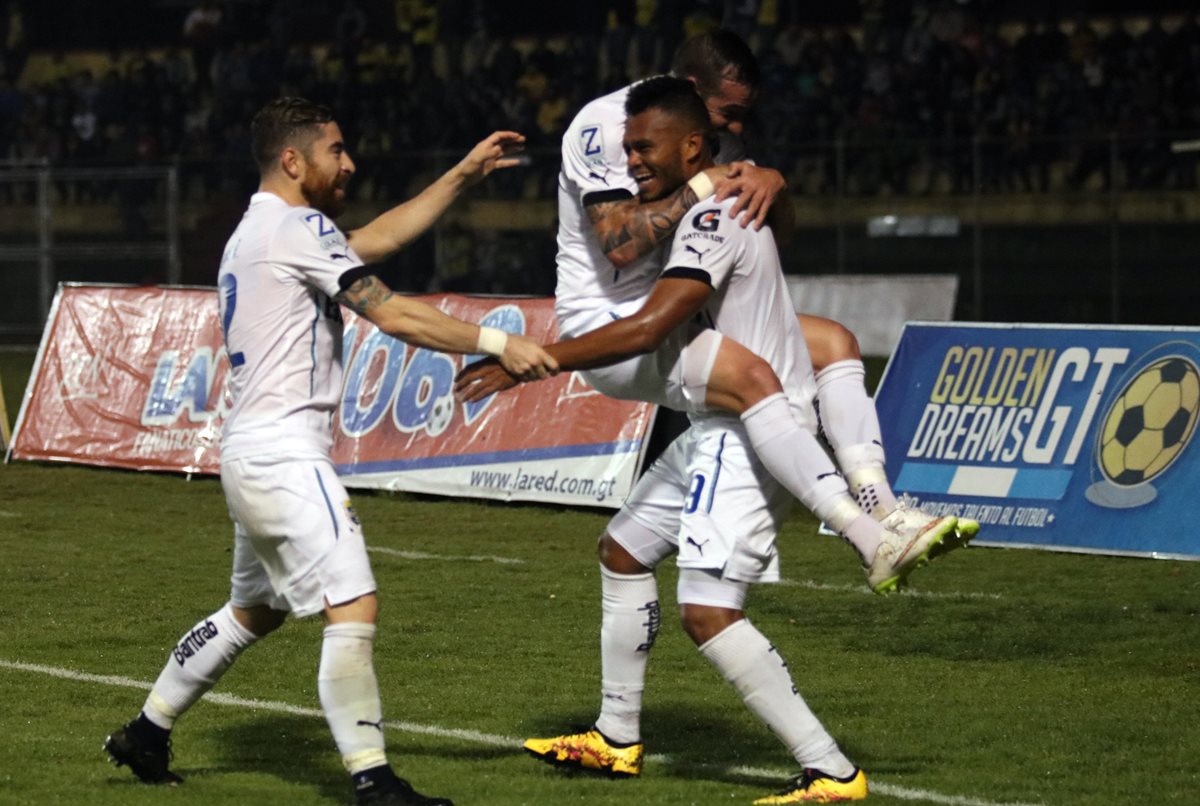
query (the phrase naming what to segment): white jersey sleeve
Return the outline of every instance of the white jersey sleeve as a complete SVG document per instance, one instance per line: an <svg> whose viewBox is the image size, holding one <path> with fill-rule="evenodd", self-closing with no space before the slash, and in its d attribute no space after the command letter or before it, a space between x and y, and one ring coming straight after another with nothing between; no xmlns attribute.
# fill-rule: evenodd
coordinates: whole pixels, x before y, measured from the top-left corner
<svg viewBox="0 0 1200 806"><path fill-rule="evenodd" d="M815 425L812 401L815 391L810 360L783 274L771 227L743 227L728 212L736 200L732 197L720 203L708 199L692 207L679 224L661 277L685 277L707 282L714 290L705 304L703 316L708 325L765 360L778 376L797 420Z"/></svg>
<svg viewBox="0 0 1200 806"><path fill-rule="evenodd" d="M350 246L345 235L327 215L310 208L297 208L287 216L276 232L270 251L270 260L301 282L319 290L331 299L346 289L356 280L370 272Z"/></svg>
<svg viewBox="0 0 1200 806"><path fill-rule="evenodd" d="M609 259L599 240L586 207L590 204L636 198L637 188L629 173L623 147L625 119L624 105L628 87L589 102L575 117L562 138L562 160L558 186L557 280L555 294L555 309L563 335L578 336L597 310L614 310L648 295L661 269L662 248L656 248L650 253L618 269Z"/></svg>
<svg viewBox="0 0 1200 806"><path fill-rule="evenodd" d="M629 175L627 161L623 148L624 126L625 121L624 100L627 90L622 90L586 105L574 119L562 141L562 173L579 195L577 199L581 204L612 198L629 198L637 194L637 185Z"/></svg>
<svg viewBox="0 0 1200 806"><path fill-rule="evenodd" d="M727 284L732 273L742 262L746 246L745 231L736 220L727 214L735 199L731 198L719 203L709 199L701 200L688 211L677 227L661 277L685 277L704 281L717 291Z"/></svg>

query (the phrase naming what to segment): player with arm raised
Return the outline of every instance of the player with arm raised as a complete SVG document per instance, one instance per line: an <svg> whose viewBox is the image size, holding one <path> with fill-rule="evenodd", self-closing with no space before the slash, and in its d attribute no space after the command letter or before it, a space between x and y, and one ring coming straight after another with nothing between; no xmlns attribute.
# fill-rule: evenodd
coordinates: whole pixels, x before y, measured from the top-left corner
<svg viewBox="0 0 1200 806"><path fill-rule="evenodd" d="M170 656L137 718L107 737L104 747L114 762L148 783L177 784L182 779L169 769L169 738L176 719L211 688L245 648L280 626L289 612L299 617L322 614L326 623L316 686L325 715L360 803L449 805L449 799L422 796L392 771L384 752L381 703L372 663L378 598L361 527L331 462L332 422L342 379L342 303L394 337L417 346L452 352L493 354L508 370L529 380L556 372L556 362L531 340L457 320L422 302L395 295L363 264L384 258L424 232L467 186L514 162L507 157L523 140L513 132L495 132L472 149L463 160L413 199L379 216L362 228L343 234L333 221L344 210L344 186L355 170L330 109L294 97L268 103L255 117L250 131L262 182L225 250L219 273L220 316L231 366L232 409L224 424L221 442L221 481L235 529L230 602L185 634Z"/></svg>
<svg viewBox="0 0 1200 806"><path fill-rule="evenodd" d="M692 424L642 477L600 540L602 592L601 661L601 713L589 732L526 741L526 751L548 762L623 775L639 774L643 755L640 719L646 664L660 621L654 568L673 554L679 567L677 597L684 628L702 653L737 690L747 705L775 732L803 770L778 793L757 803L862 799L868 793L865 775L844 755L799 694L779 653L744 615L748 585L780 579L775 535L793 500L759 463L763 447L753 442L742 420L726 411L691 412ZM789 417L804 425L805 445L794 467L805 481L803 501L842 532L857 547L884 528L857 507L840 475L815 438L812 370L784 279L771 229L741 228L729 214L734 202L703 200L687 211L677 229L650 297L641 310L549 349L558 354L561 366L598 366L657 349L667 338L707 327L717 340L735 339L764 360L781 382ZM662 76L636 85L628 94L624 145L641 199L652 205L710 166L709 125L703 104L688 81ZM929 555L943 535L930 528L901 543L884 543L917 558Z"/></svg>

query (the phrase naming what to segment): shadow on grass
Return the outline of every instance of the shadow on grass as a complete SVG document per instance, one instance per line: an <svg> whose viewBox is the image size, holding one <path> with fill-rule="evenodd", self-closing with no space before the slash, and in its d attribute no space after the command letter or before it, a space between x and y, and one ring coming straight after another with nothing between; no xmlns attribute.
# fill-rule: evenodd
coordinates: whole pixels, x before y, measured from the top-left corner
<svg viewBox="0 0 1200 806"><path fill-rule="evenodd" d="M311 787L323 797L344 801L352 789L338 762L337 752L325 722L309 717L262 713L247 717L221 720L218 724L206 728L195 738L195 742L205 741L211 746L216 761L208 767L188 767L182 764L172 765L184 778L236 773L266 774L291 784Z"/></svg>
<svg viewBox="0 0 1200 806"><path fill-rule="evenodd" d="M642 716L643 737L657 775L718 782L769 786L779 783L778 777L768 777L735 768L756 766L786 769L794 765L785 750L765 726L760 728L731 717L745 707L731 690L728 702L713 712L702 713L693 709L671 706L646 708ZM544 737L586 731L592 727L595 714L576 711L561 715L539 713L530 736ZM565 775L593 776L594 772L563 770Z"/></svg>
<svg viewBox="0 0 1200 806"><path fill-rule="evenodd" d="M744 717L745 707L731 689L728 700L708 712L675 706L649 707L642 714L643 735L653 768L651 774L674 778L743 785L772 789L782 784L786 776L799 771L799 766L767 727ZM846 754L870 773L889 775L914 774L927 765L929 759L919 754L892 752L881 758L862 753L850 742L841 747ZM539 714L532 735L545 736L581 732L591 728L593 716L580 711L563 715ZM563 774L590 777L597 774L590 771L562 770Z"/></svg>
<svg viewBox="0 0 1200 806"><path fill-rule="evenodd" d="M324 797L344 803L351 792L350 782L341 766L337 750L326 722L310 717L263 713L248 718L230 721L206 730L204 738L215 748L216 762L208 767L177 767L183 777L238 773L254 773L270 775L290 784L309 787ZM386 739L391 763L402 777L411 768L419 768L421 758L480 760L489 760L513 755L517 751L508 748L446 746L447 740L425 737L389 730Z"/></svg>

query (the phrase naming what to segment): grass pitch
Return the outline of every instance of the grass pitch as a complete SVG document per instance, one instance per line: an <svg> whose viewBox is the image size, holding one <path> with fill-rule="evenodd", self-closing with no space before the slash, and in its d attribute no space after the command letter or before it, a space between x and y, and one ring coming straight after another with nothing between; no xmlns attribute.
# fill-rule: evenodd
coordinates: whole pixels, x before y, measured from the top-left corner
<svg viewBox="0 0 1200 806"><path fill-rule="evenodd" d="M915 594L881 600L868 594L849 547L816 534L813 518L797 513L780 539L786 585L756 587L748 606L751 617L788 660L801 692L851 756L869 772L874 803L927 802L956 805L1194 803L1200 782L1200 564L989 549L959 551L913 577ZM231 530L216 480L14 462L0 469L0 727L0 804L324 804L350 801L349 787L316 701L320 620L296 621L248 651L215 690L225 698L198 704L177 726L175 767L188 781L178 789L147 788L107 764L99 749L106 732L133 716L178 636L227 597ZM592 543L608 518L604 512L357 493L383 603L376 655L392 760L423 791L451 797L459 804L745 804L775 787L794 765L668 617L651 661L643 733L652 757L640 780L610 781L550 768L523 755L518 739L588 724L598 710L598 573ZM0 353L0 369L13 418L32 356ZM664 614L673 614L675 571L659 573Z"/></svg>

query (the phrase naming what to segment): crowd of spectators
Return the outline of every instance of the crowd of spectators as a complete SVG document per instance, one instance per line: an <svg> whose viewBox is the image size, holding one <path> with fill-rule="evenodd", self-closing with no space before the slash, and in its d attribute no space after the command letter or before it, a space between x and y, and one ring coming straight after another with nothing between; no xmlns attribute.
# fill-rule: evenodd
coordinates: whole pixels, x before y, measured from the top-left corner
<svg viewBox="0 0 1200 806"><path fill-rule="evenodd" d="M1168 32L1161 19L1079 18L1074 20L1030 19L1005 26L951 0L925 3L880 3L864 20L859 41L841 29L820 33L789 25L762 51L767 77L762 115L765 141L774 144L842 141L846 145L842 177L851 179L859 192L922 192L937 186L964 193L978 181L983 191L1044 191L1056 185L1069 190L1110 184L1113 162L1120 166L1126 189L1195 188L1197 163L1192 155L1172 156L1172 139L1193 137L1200 128L1200 13L1183 16ZM828 159L819 184L827 190L837 179Z"/></svg>
<svg viewBox="0 0 1200 806"><path fill-rule="evenodd" d="M177 40L109 54L101 70L73 68L67 54L56 54L36 82L20 79L28 49L22 38L19 0L7 2L4 71L0 78L0 159L49 159L56 163L150 163L174 157L190 168L188 188L203 195L251 184L247 122L263 101L282 93L303 95L332 104L365 176L357 192L383 199L402 195L413 175L431 165L430 150L460 151L495 127L525 132L543 170L514 172L497 183L499 193L546 195L553 189L556 142L574 110L591 97L636 77L664 70L675 44L687 35L721 23L739 30L754 46L764 67L765 83L752 141L761 161L785 169L797 185L812 192L880 193L967 192L978 184L986 193L1108 186L1114 150L1127 188L1190 189L1197 183L1194 158L1171 154L1171 139L1200 131L1200 13L1173 19L1169 29L1158 19L999 20L985 3L965 4L956 0L862 0L861 24L852 29L807 27L794 2L681 3L676 0L603 1L576 15L574 29L547 38L490 35L489 5L479 0L345 0L333 6L312 0L255 3L203 0L181 18Z"/></svg>

